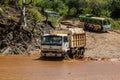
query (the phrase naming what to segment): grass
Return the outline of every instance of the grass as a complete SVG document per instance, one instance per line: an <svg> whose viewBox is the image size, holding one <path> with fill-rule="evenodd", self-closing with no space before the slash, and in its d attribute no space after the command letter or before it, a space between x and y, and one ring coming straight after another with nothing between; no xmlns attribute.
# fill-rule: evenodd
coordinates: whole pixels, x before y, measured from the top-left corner
<svg viewBox="0 0 120 80"><path fill-rule="evenodd" d="M120 20L115 20L111 19L110 22L111 20L111 25L112 29L119 29L120 31Z"/></svg>

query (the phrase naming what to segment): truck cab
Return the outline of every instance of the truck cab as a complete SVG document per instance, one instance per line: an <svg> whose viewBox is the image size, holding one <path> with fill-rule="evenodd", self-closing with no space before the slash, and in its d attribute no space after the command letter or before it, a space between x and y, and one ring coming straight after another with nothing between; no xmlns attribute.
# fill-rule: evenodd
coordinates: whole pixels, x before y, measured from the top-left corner
<svg viewBox="0 0 120 80"><path fill-rule="evenodd" d="M44 56L49 57L63 57L64 53L64 52L68 51L69 47L69 38L67 34L55 34L57 35L53 34L45 34L42 36L41 43L41 56L42 56L46 57Z"/></svg>

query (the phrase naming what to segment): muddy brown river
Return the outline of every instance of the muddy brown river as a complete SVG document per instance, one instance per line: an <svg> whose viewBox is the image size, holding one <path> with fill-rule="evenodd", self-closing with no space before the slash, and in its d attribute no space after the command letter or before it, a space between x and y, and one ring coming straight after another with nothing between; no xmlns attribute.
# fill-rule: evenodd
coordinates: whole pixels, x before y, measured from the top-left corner
<svg viewBox="0 0 120 80"><path fill-rule="evenodd" d="M33 56L18 55L8 56L4 56L0 55L0 80L120 80L120 61L114 61L116 60L110 61L89 61L73 60L67 61L60 59L44 59L44 60L39 58L39 55Z"/></svg>

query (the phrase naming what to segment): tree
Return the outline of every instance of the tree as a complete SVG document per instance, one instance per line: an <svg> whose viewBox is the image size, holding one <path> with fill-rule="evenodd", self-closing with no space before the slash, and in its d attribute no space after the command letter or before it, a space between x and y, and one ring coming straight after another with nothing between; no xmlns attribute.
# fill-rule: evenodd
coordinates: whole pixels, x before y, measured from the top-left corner
<svg viewBox="0 0 120 80"><path fill-rule="evenodd" d="M68 14L70 14L72 16L77 16L82 13L82 9L85 8L86 8L86 1L84 0L62 0L64 4L65 3L68 7ZM73 13L74 11L74 15ZM71 12L72 12L72 13L71 14Z"/></svg>
<svg viewBox="0 0 120 80"><path fill-rule="evenodd" d="M79 5L79 0L68 0L66 3L69 9L68 13L69 12L69 14L72 14L75 15L80 5ZM74 14L73 13L74 12ZM72 13L71 13L72 12Z"/></svg>
<svg viewBox="0 0 120 80"><path fill-rule="evenodd" d="M77 9L73 7L73 9L72 7L69 11L69 15L73 16L74 15L77 13Z"/></svg>
<svg viewBox="0 0 120 80"><path fill-rule="evenodd" d="M49 0L39 0L39 1L36 5L43 14L44 12L44 10L50 8L51 8L51 1Z"/></svg>
<svg viewBox="0 0 120 80"><path fill-rule="evenodd" d="M8 4L8 0L0 0L0 3L6 5Z"/></svg>
<svg viewBox="0 0 120 80"><path fill-rule="evenodd" d="M68 7L60 0L53 0L51 5L52 7L51 8L55 11L59 12L60 15L66 15L68 11Z"/></svg>
<svg viewBox="0 0 120 80"><path fill-rule="evenodd" d="M38 10L38 8L34 8L36 7L28 9L29 16L28 14L27 17L27 18L29 21L30 26L29 24L31 30L30 30L33 35L34 33L34 31L38 29L34 29L37 28L37 23L41 23L39 22L41 21L43 17L42 16ZM39 30L39 32L40 32L40 31Z"/></svg>
<svg viewBox="0 0 120 80"><path fill-rule="evenodd" d="M82 14L92 14L92 9L88 7L82 9Z"/></svg>
<svg viewBox="0 0 120 80"><path fill-rule="evenodd" d="M120 18L120 0L111 0L111 6L110 7L112 12L111 15L113 18Z"/></svg>
<svg viewBox="0 0 120 80"><path fill-rule="evenodd" d="M103 0L86 0L87 4L87 7L91 9L93 14L99 16L101 15L101 12L107 8L107 1Z"/></svg>
<svg viewBox="0 0 120 80"><path fill-rule="evenodd" d="M32 0L28 3L26 3L26 0L22 0L22 4L21 15L19 23L20 23L21 27L25 29L27 25L26 22L26 20L25 15L26 17L25 13L26 9L26 5L28 5L32 3Z"/></svg>

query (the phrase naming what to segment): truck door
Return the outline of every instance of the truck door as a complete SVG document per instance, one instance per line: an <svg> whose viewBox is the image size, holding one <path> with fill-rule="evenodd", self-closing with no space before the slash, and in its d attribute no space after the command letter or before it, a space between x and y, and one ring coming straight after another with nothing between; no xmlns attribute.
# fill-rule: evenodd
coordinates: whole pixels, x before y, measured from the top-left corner
<svg viewBox="0 0 120 80"><path fill-rule="evenodd" d="M69 48L69 43L68 38L69 37L65 36L63 38L63 50L67 51Z"/></svg>

